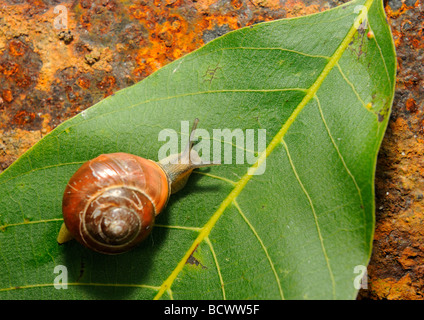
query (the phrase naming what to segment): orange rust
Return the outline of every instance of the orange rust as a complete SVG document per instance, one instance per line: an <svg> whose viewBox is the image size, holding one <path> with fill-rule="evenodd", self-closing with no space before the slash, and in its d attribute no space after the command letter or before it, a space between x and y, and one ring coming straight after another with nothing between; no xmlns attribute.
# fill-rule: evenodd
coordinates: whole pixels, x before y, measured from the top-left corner
<svg viewBox="0 0 424 320"><path fill-rule="evenodd" d="M286 1L287 11L287 16L288 18L292 17L296 17L310 14L315 13L320 11L319 5L315 5L305 6L304 2L301 0L288 0ZM325 8L321 9L321 10L325 10L323 9Z"/></svg>
<svg viewBox="0 0 424 320"><path fill-rule="evenodd" d="M392 300L421 300L424 298L422 296L418 296L415 294L417 285L411 279L411 275L407 274L399 280L391 278L381 279L375 281L371 283L370 287L370 291L379 294L382 298Z"/></svg>
<svg viewBox="0 0 424 320"><path fill-rule="evenodd" d="M236 10L240 9L243 5L243 1L241 0L231 0L231 4Z"/></svg>
<svg viewBox="0 0 424 320"><path fill-rule="evenodd" d="M0 71L4 76L9 77L17 73L19 69L19 65L17 63L10 61L5 61L4 63L0 64Z"/></svg>
<svg viewBox="0 0 424 320"><path fill-rule="evenodd" d="M172 7L180 6L182 4L182 0L165 0L166 5L169 6L174 6Z"/></svg>
<svg viewBox="0 0 424 320"><path fill-rule="evenodd" d="M42 122L42 126L41 130L40 130L42 134L46 134L52 130L52 128L49 124L51 120L51 115L49 114L44 114L40 116L43 120Z"/></svg>
<svg viewBox="0 0 424 320"><path fill-rule="evenodd" d="M23 88L25 88L31 85L32 81L30 76L23 73L20 73L16 76L15 81L17 86Z"/></svg>
<svg viewBox="0 0 424 320"><path fill-rule="evenodd" d="M25 46L21 41L17 40L13 40L9 42L9 51L12 56L22 56L25 52Z"/></svg>
<svg viewBox="0 0 424 320"><path fill-rule="evenodd" d="M25 130L17 129L11 131L7 130L6 131L0 128L0 172L5 169L22 154L26 151L40 139L41 135L39 131L29 131Z"/></svg>
<svg viewBox="0 0 424 320"><path fill-rule="evenodd" d="M81 88L88 89L90 88L90 83L91 83L89 78L82 76L77 79L77 83Z"/></svg>
<svg viewBox="0 0 424 320"><path fill-rule="evenodd" d="M14 120L17 124L22 125L31 122L35 119L35 114L32 112L28 112L25 110L19 110L15 115Z"/></svg>
<svg viewBox="0 0 424 320"><path fill-rule="evenodd" d="M140 77L147 75L174 60L179 58L183 55L196 49L204 42L198 39L198 35L207 29L211 29L217 26L228 25L229 29L233 30L238 28L237 16L230 16L208 15L203 17L190 25L183 17L176 13L167 12L167 20L161 24L157 23L158 13L151 8L142 6L146 10L141 10L135 6L130 6L130 11L134 17L142 22L149 30L150 47L144 47L139 50L136 59L138 66L133 72ZM196 5L202 5L197 2Z"/></svg>
<svg viewBox="0 0 424 320"><path fill-rule="evenodd" d="M73 102L77 101L79 96L79 93L74 91L74 89L70 86L65 86L66 96L67 94L68 101Z"/></svg>
<svg viewBox="0 0 424 320"><path fill-rule="evenodd" d="M410 112L414 113L418 111L418 108L416 103L414 99L412 98L411 98L406 101L406 109Z"/></svg>
<svg viewBox="0 0 424 320"><path fill-rule="evenodd" d="M13 95L11 90L9 89L4 89L2 93L3 100L7 102L11 102L13 99Z"/></svg>
<svg viewBox="0 0 424 320"><path fill-rule="evenodd" d="M418 8L420 4L420 2L419 0L412 6L408 6L406 2L402 2L402 4L400 8L396 10L393 10L388 2L386 5L385 8L386 15L389 17L387 18L397 18L402 15L407 11L414 8Z"/></svg>
<svg viewBox="0 0 424 320"><path fill-rule="evenodd" d="M105 76L100 82L98 82L96 86L101 90L102 90L106 91L105 96L107 96L113 93L112 89L115 87L116 81L115 77L108 75L109 76Z"/></svg>
<svg viewBox="0 0 424 320"><path fill-rule="evenodd" d="M422 42L421 42L422 40L414 38L413 40L412 38L411 45L416 49L420 49L418 48L422 47Z"/></svg>
<svg viewBox="0 0 424 320"><path fill-rule="evenodd" d="M212 6L216 5L219 0L199 0L193 3L193 7L197 10L199 14L208 14L211 10L210 11L211 6Z"/></svg>
<svg viewBox="0 0 424 320"><path fill-rule="evenodd" d="M251 0L250 3L254 5L256 7L266 7L272 9L278 9L281 5L279 0ZM304 2L299 2L300 5L305 6ZM287 4L288 6L290 5L288 4Z"/></svg>

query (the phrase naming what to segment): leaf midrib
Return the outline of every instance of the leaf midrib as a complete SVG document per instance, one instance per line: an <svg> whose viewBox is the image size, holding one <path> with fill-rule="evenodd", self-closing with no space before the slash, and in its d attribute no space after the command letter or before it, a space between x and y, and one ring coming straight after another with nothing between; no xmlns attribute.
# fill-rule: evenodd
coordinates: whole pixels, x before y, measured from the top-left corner
<svg viewBox="0 0 424 320"><path fill-rule="evenodd" d="M187 251L183 257L169 276L162 284L159 291L154 298L154 300L161 298L164 293L170 289L175 279L184 267L187 260L201 242L207 238L218 220L226 209L238 196L243 190L255 172L278 145L280 144L288 130L303 109L315 95L330 72L337 63L345 51L357 31L354 24L331 57L321 73L309 89L307 89L305 97L301 101L279 131L271 141L265 150L261 154L256 162L238 182L230 194L226 197L207 223L204 226L198 236L193 242L192 246ZM374 0L367 0L363 6L369 11ZM357 13L359 17L361 12Z"/></svg>

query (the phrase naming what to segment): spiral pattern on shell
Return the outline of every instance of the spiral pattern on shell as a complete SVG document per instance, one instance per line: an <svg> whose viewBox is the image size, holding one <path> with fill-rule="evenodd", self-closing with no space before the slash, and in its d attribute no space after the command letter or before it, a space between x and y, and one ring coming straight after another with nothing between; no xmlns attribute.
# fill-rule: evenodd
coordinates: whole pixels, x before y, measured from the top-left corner
<svg viewBox="0 0 424 320"><path fill-rule="evenodd" d="M151 231L156 215L161 212L166 205L170 195L170 190L167 175L157 163L134 155L123 153L103 154L83 164L70 180L65 190L62 207L65 225L76 240L89 248L102 253L112 254L126 252L146 238Z"/></svg>

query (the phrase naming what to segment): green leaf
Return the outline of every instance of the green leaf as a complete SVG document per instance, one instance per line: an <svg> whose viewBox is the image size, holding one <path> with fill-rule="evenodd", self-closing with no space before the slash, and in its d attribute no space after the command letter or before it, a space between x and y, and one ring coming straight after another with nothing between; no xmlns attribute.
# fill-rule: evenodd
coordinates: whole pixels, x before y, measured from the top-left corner
<svg viewBox="0 0 424 320"><path fill-rule="evenodd" d="M377 153L388 122L394 91L396 65L394 48L381 0L359 0L319 14L258 24L229 33L163 68L139 83L116 93L61 125L45 137L0 175L0 298L87 299L111 298L138 299L355 299L358 290L354 285L369 260L374 228L374 176ZM128 253L112 256L95 253L72 241L60 246L55 241L62 221L61 198L68 180L82 163L103 153L126 152L157 160L158 151L164 143L157 138L162 129L181 131L181 122L200 118L199 126L212 134L214 129L266 129L266 148L256 164L228 164L200 169L191 176L187 186L172 197L166 210L159 215L151 236L141 245ZM366 29L356 29L361 5L367 9ZM233 161L240 146L219 140L218 146L232 145ZM62 276L68 289L55 289L54 284ZM258 169L258 164L267 165L263 175L248 175ZM66 266L67 280L63 270L54 267Z"/></svg>

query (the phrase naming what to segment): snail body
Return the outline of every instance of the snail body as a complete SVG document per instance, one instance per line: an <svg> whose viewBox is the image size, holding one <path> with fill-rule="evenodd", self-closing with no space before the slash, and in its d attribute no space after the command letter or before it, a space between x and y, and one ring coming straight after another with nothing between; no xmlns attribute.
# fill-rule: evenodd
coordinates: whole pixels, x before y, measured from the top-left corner
<svg viewBox="0 0 424 320"><path fill-rule="evenodd" d="M63 197L62 207L64 222L58 236L58 242L63 243L73 238L85 246L95 251L108 254L115 254L128 251L145 239L151 232L156 216L165 208L171 194L176 192L183 188L186 183L191 172L196 168L209 165L202 163L196 151L192 150L193 133L197 125L198 119L196 119L193 127L188 146L182 153L170 156L157 162L134 155L125 153L119 153L103 154L83 164L70 179L65 189Z"/></svg>

